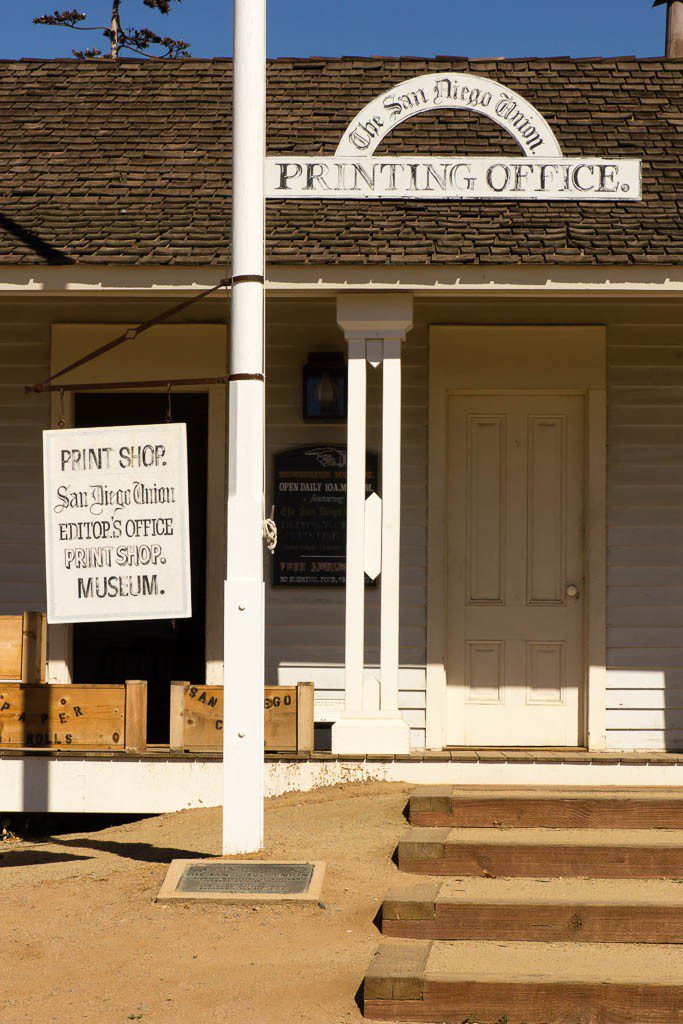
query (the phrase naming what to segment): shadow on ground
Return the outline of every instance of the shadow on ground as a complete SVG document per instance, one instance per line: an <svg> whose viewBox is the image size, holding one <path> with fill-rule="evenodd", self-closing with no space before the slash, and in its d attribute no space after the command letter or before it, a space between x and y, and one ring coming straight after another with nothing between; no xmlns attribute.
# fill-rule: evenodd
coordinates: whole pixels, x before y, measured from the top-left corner
<svg viewBox="0 0 683 1024"><path fill-rule="evenodd" d="M10 849L4 850L0 848L0 869L13 868L63 862L91 860L92 858L85 855L38 850Z"/></svg>
<svg viewBox="0 0 683 1024"><path fill-rule="evenodd" d="M80 837L72 839L52 839L50 844L60 846L73 847L79 849L90 849L95 851L109 853L124 858L140 862L166 864L175 859L198 859L209 855L193 850L156 846L151 843L110 841Z"/></svg>
<svg viewBox="0 0 683 1024"><path fill-rule="evenodd" d="M10 813L0 816L0 827L19 838L26 840L51 838L55 836L86 832L96 832L156 817L158 815L134 815L74 813Z"/></svg>

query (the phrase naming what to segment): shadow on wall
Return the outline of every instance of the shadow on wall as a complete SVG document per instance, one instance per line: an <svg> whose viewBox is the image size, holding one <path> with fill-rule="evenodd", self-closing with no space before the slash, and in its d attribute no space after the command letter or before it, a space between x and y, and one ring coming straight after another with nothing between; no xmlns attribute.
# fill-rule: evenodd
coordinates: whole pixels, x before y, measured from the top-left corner
<svg viewBox="0 0 683 1024"><path fill-rule="evenodd" d="M24 812L45 812L49 810L50 804L50 766L52 759L50 755L43 753L24 757L22 763L22 805Z"/></svg>
<svg viewBox="0 0 683 1024"><path fill-rule="evenodd" d="M52 760L49 752L45 751L24 758L22 766L22 806L25 812L35 811L44 812L49 809L50 791L50 767ZM45 685L31 687L31 714L25 714L23 725L23 735L22 746L29 747L35 744L32 722L39 721L48 723L50 714L49 699L49 687Z"/></svg>

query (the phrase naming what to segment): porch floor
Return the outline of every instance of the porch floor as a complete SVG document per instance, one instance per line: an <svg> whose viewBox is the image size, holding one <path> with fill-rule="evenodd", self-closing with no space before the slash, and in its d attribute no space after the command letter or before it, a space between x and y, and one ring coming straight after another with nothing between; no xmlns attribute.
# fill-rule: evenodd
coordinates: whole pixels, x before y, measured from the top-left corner
<svg viewBox="0 0 683 1024"><path fill-rule="evenodd" d="M528 765L532 764L615 765L683 765L683 752L643 751L611 751L593 752L577 748L452 748L440 751L417 750L405 755L350 755L316 752L309 754L288 752L265 754L265 763L307 762L312 763L340 762L347 763L410 763L511 764ZM0 749L0 759L32 757L53 758L61 760L166 761L221 762L222 751L191 751L171 750L168 745L156 744L141 752L73 749L11 748Z"/></svg>

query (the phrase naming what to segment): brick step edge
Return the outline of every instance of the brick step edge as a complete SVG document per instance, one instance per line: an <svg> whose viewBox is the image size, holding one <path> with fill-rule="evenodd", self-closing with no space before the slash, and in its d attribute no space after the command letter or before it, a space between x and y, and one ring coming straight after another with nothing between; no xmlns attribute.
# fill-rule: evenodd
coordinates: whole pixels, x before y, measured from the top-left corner
<svg viewBox="0 0 683 1024"><path fill-rule="evenodd" d="M591 903L568 899L557 899L542 904L510 900L450 900L446 897L440 898L441 883L435 882L391 891L383 901L381 909L381 932L386 937L449 941L533 941L648 944L683 944L683 907L670 902L629 904L627 900L622 903Z"/></svg>
<svg viewBox="0 0 683 1024"><path fill-rule="evenodd" d="M399 870L409 873L442 876L504 878L562 878L683 879L683 845L655 846L631 844L622 846L610 845L563 845L559 839L557 844L536 845L524 839L523 830L507 832L508 843L488 843L484 840L449 842L450 828L421 830L423 835L408 836L399 842L397 852Z"/></svg>
<svg viewBox="0 0 683 1024"><path fill-rule="evenodd" d="M683 984L641 983L574 980L553 981L549 976L532 980L497 979L492 980L433 978L427 976L427 966L432 945L429 941L392 944L382 943L365 976L362 995L364 1018L372 1020L460 1024L467 1019L485 1022L507 1020L512 1024L544 1024L551 1019L566 1024L583 1024L587 1021L599 1021L603 1024L683 1024Z"/></svg>
<svg viewBox="0 0 683 1024"><path fill-rule="evenodd" d="M466 791L448 785L415 791L409 800L409 818L411 825L418 827L494 827L607 828L664 829L683 828L683 788L677 793L667 790L659 794L655 791L640 795L635 791L600 792L591 794L581 790L575 792L549 787L546 795L540 786L529 790L528 794L522 793L523 787L508 792L494 788Z"/></svg>

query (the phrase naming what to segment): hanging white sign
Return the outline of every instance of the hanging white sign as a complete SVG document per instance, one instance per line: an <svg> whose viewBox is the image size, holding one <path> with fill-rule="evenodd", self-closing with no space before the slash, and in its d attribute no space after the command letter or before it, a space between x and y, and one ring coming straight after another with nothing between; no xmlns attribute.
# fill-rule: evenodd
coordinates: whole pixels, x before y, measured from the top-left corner
<svg viewBox="0 0 683 1024"><path fill-rule="evenodd" d="M346 129L334 155L268 157L266 164L266 190L268 198L359 199L459 199L613 201L642 199L641 161L636 159L619 160L594 157L564 157L559 142L543 116L520 95L492 80L465 74L429 74L406 81L371 101ZM374 155L381 142L395 127L420 113L447 109L464 110L489 118L510 134L520 146L523 157L416 156L392 157Z"/></svg>
<svg viewBox="0 0 683 1024"><path fill-rule="evenodd" d="M186 429L184 424L145 425L44 431L43 436L47 603L47 617L49 623L62 623L191 617L191 592Z"/></svg>

